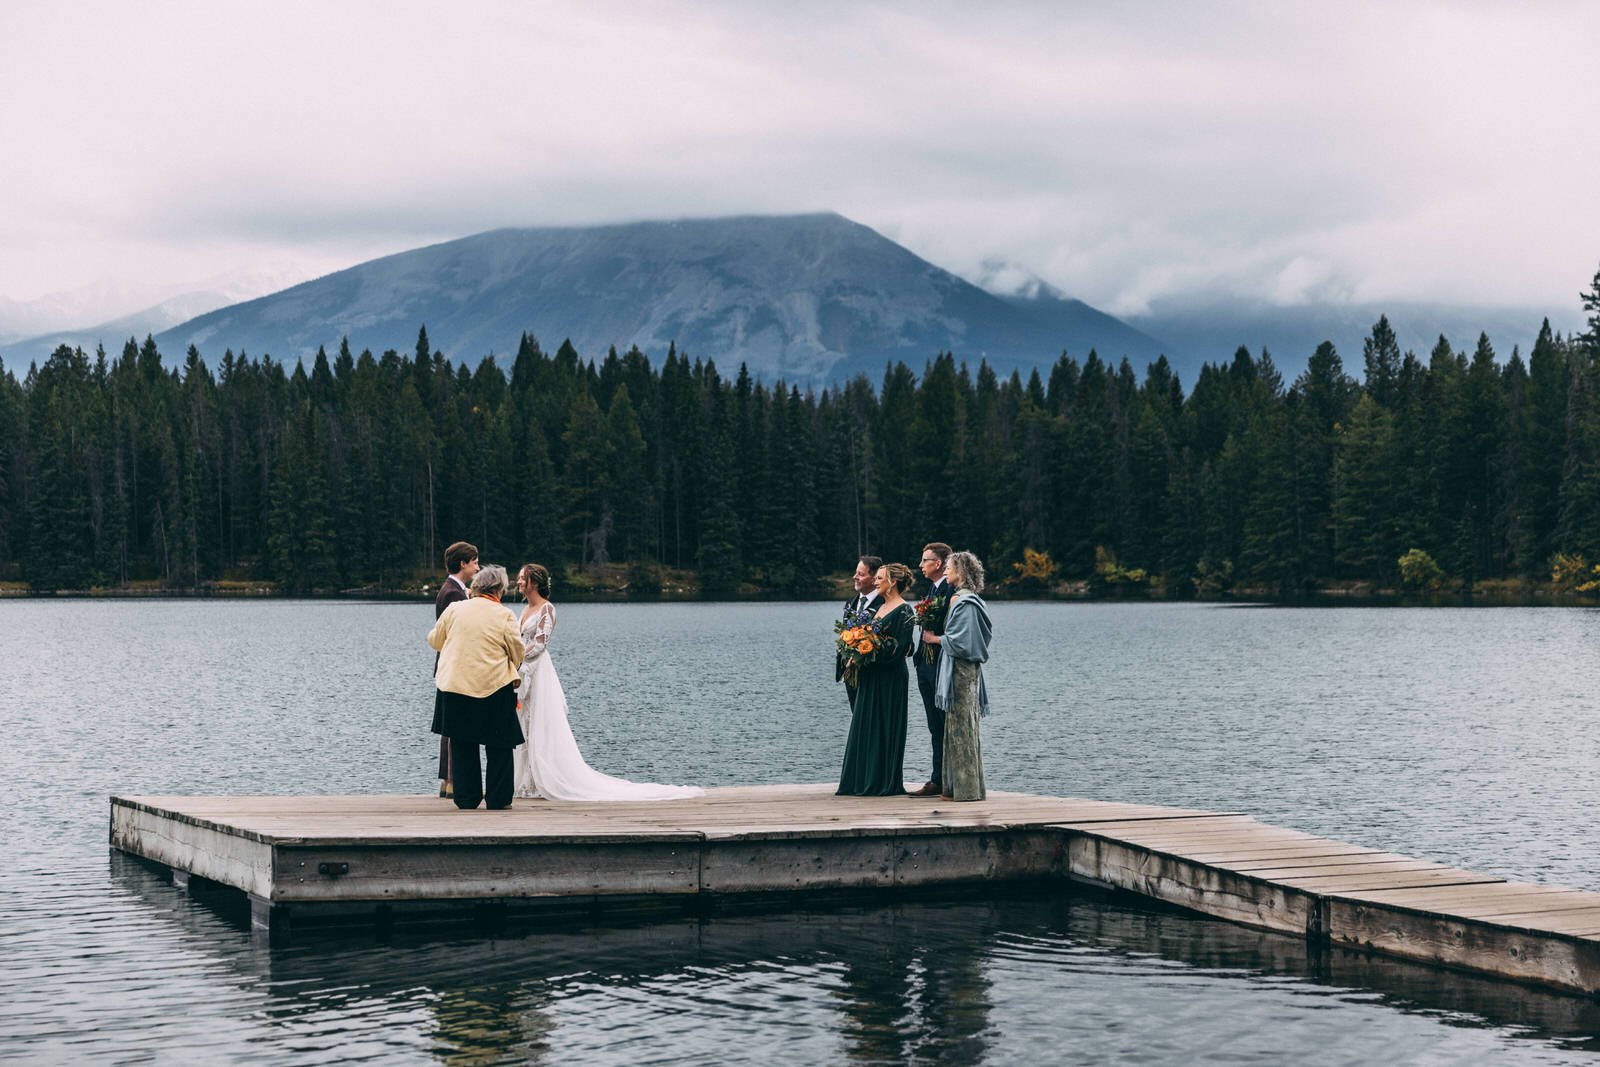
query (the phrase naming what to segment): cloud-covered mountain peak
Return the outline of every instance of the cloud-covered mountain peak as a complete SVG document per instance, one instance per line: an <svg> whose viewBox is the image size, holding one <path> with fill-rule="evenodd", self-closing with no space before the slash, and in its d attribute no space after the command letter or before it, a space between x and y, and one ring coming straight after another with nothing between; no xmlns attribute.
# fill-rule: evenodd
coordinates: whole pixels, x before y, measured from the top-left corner
<svg viewBox="0 0 1600 1067"><path fill-rule="evenodd" d="M293 360L348 337L353 348L409 350L424 323L435 346L458 360L512 352L526 330L550 348L569 337L586 358L635 345L658 360L670 345L728 368L742 362L766 380L815 383L862 371L877 375L887 361L902 359L917 367L943 350L975 363L984 356L1001 368L1049 363L1064 349L1153 358L1156 346L1148 337L1077 302L1038 292L1052 314L1044 317L943 270L871 229L834 213L654 221L583 227L499 229L374 260L259 299L205 314L157 337L164 351L176 356L193 342L208 359L228 348Z"/></svg>

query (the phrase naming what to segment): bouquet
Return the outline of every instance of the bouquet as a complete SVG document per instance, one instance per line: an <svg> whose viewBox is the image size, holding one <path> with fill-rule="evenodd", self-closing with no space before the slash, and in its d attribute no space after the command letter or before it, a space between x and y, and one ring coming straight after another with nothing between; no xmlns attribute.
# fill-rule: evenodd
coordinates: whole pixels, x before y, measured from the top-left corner
<svg viewBox="0 0 1600 1067"><path fill-rule="evenodd" d="M916 623L924 632L942 636L949 605L949 598L945 596L929 596L922 599L915 604ZM938 655L938 646L924 642L920 643L920 654L927 665L934 663Z"/></svg>
<svg viewBox="0 0 1600 1067"><path fill-rule="evenodd" d="M861 667L878 659L886 649L886 640L877 622L859 615L835 623L837 653L844 664L844 680L852 687L857 686Z"/></svg>

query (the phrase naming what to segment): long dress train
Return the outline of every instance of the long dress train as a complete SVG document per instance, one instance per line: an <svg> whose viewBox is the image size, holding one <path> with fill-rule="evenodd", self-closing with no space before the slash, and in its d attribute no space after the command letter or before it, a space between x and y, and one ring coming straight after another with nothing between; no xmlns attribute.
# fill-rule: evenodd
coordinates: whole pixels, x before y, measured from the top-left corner
<svg viewBox="0 0 1600 1067"><path fill-rule="evenodd" d="M517 796L566 801L643 801L680 799L705 795L699 787L634 782L595 771L584 760L569 726L566 697L547 649L555 626L554 606L548 602L521 622L525 651L518 690L520 700L519 715L527 741L513 752Z"/></svg>

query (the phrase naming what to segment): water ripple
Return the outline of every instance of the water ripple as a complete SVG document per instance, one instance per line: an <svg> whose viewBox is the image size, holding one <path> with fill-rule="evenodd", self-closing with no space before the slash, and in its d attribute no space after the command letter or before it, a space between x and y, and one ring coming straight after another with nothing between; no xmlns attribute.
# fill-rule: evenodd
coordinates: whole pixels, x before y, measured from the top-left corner
<svg viewBox="0 0 1600 1067"><path fill-rule="evenodd" d="M892 905L551 932L367 935L259 950L238 911L176 892L158 872L106 850L108 793L426 791L432 774L427 605L0 601L0 692L7 863L0 865L0 1060L23 1063L520 1063L887 1062L1570 1063L1597 1059L1600 1004L1341 952L1309 958L1303 942L1081 893ZM1600 890L1600 869L1587 845L1600 829L1600 774L1590 682L1600 664L1600 613L1585 611L1280 611L1192 606L995 604L998 643L988 673L997 712L983 727L991 787L1252 812L1266 821L1504 875ZM580 738L596 766L634 777L719 784L826 780L836 772L848 713L829 672L829 605L566 606L556 649ZM926 773L925 736L913 728L907 778ZM805 632L819 639L792 656L750 650L792 649ZM96 666L90 679L68 674L66 664Z"/></svg>

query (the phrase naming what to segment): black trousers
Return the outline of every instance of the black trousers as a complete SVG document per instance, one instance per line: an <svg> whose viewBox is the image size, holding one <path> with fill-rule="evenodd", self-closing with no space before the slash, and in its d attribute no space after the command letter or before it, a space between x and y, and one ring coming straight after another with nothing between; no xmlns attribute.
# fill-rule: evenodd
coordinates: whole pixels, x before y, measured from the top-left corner
<svg viewBox="0 0 1600 1067"><path fill-rule="evenodd" d="M489 809L502 809L511 806L514 793L513 749L509 747L483 746L452 737L450 748L454 803L460 809L474 809L484 800ZM486 783L480 767L480 747L487 752Z"/></svg>
<svg viewBox="0 0 1600 1067"><path fill-rule="evenodd" d="M931 737L933 763L930 781L936 785L942 786L942 777L945 727L945 712L935 706L934 696L938 665L937 657L932 664L924 664L920 648L913 655L918 689L924 705L926 720Z"/></svg>

